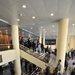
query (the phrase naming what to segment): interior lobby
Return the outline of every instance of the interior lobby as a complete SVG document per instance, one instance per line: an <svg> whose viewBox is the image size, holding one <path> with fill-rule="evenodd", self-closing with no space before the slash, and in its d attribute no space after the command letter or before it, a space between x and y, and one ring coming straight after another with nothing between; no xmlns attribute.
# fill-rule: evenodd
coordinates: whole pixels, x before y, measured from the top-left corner
<svg viewBox="0 0 75 75"><path fill-rule="evenodd" d="M22 66L26 63L23 62L27 61L31 64L28 65L35 65L43 70L47 70L46 69L49 65L51 74L49 74L48 75L51 75L53 75L52 74L57 66L59 59L61 60L61 72L63 73L65 72L69 74L62 74L65 75L71 75L68 70L66 72L65 69L65 60L69 61L68 62L68 66L70 64L69 68L71 67L74 62L75 64L75 0L0 0L0 67L4 67L4 66L9 64L9 66L11 61L12 62L14 63L14 74L12 75L22 75L23 71L25 74L24 75L47 75L48 74L43 74L33 74L34 72L35 71L33 69L31 74L29 74L29 69L25 64L25 68L27 67L28 68L27 73L27 74L26 73L26 70L24 70L24 66ZM0 74L1 75L11 75L11 74L3 72L3 74ZM73 57L72 55L73 52ZM67 54L67 58L66 56ZM21 60L22 58L22 62ZM8 67L10 68L10 66ZM32 68L34 69L34 67ZM9 72L9 69L8 70Z"/></svg>

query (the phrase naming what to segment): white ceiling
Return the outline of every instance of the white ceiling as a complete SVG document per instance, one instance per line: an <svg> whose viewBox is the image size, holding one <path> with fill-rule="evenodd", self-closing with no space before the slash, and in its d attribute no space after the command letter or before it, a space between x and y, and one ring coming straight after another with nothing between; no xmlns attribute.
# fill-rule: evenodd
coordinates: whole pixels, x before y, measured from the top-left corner
<svg viewBox="0 0 75 75"><path fill-rule="evenodd" d="M50 37L52 38L57 36L58 30L58 20L62 18L69 18L70 22L69 20L69 28L68 35L75 35L75 26L72 26L73 22L75 25L75 0L0 0L0 18L1 18L9 22L9 24L14 25L12 24L17 24L17 18L19 18L20 19L19 24L18 22L20 28L24 28L28 30L37 34L39 34L39 29L42 25L43 29L47 30L46 31L46 37ZM23 8L22 8L23 3L24 5L25 3L26 7L25 9ZM54 13L54 16L51 17L50 14L53 13ZM35 19L32 19L32 16L35 16ZM24 16L19 16L19 14L21 14ZM53 24L56 27L52 27ZM30 28L32 27L33 29ZM54 31L56 32L53 32Z"/></svg>

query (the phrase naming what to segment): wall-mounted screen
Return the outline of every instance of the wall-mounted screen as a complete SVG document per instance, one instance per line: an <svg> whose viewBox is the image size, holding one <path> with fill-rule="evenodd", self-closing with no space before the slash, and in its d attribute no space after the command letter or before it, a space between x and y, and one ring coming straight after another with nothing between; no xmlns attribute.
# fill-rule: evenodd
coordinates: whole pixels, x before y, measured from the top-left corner
<svg viewBox="0 0 75 75"><path fill-rule="evenodd" d="M48 45L55 45L56 43L56 39L45 39L45 44Z"/></svg>

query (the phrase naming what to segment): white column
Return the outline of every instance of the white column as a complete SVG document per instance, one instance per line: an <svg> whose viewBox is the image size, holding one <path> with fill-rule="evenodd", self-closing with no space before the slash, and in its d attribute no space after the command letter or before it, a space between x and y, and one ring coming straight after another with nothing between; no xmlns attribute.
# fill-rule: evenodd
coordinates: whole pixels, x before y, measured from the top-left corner
<svg viewBox="0 0 75 75"><path fill-rule="evenodd" d="M56 47L58 50L58 36L56 39Z"/></svg>
<svg viewBox="0 0 75 75"><path fill-rule="evenodd" d="M12 27L12 39L13 47L15 50L16 54L16 58L14 66L15 68L15 75L21 75L21 69L20 60L20 56L19 43L19 39L18 26L16 25L12 25L11 29Z"/></svg>
<svg viewBox="0 0 75 75"><path fill-rule="evenodd" d="M58 44L57 57L57 62L60 58L61 60L62 69L61 69L63 73L64 68L65 56L66 50L67 42L68 28L68 24L69 20L70 19L66 18L64 19L59 20L59 24L58 28L59 26L58 31Z"/></svg>
<svg viewBox="0 0 75 75"><path fill-rule="evenodd" d="M65 52L69 52L70 50L70 37L68 35L67 42L67 51Z"/></svg>
<svg viewBox="0 0 75 75"><path fill-rule="evenodd" d="M40 27L39 39L39 43L42 43L42 29Z"/></svg>
<svg viewBox="0 0 75 75"><path fill-rule="evenodd" d="M45 48L45 30L43 30L43 44Z"/></svg>
<svg viewBox="0 0 75 75"><path fill-rule="evenodd" d="M30 31L28 37L31 38L31 34Z"/></svg>
<svg viewBox="0 0 75 75"><path fill-rule="evenodd" d="M70 39L70 51L72 48L75 49L75 36L71 36Z"/></svg>

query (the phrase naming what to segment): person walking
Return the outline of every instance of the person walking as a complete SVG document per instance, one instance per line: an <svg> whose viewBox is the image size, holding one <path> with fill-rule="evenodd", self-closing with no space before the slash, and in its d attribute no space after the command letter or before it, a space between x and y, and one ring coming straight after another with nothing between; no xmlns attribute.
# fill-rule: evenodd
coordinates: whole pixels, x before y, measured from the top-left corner
<svg viewBox="0 0 75 75"><path fill-rule="evenodd" d="M0 75L3 75L3 69L1 65L0 68Z"/></svg>
<svg viewBox="0 0 75 75"><path fill-rule="evenodd" d="M10 69L11 75L15 75L14 66L12 62L9 62Z"/></svg>
<svg viewBox="0 0 75 75"><path fill-rule="evenodd" d="M51 75L50 72L50 68L48 64L46 64L45 75Z"/></svg>

